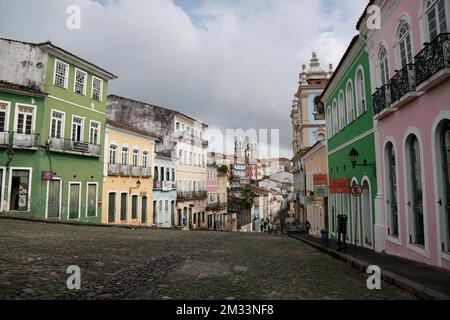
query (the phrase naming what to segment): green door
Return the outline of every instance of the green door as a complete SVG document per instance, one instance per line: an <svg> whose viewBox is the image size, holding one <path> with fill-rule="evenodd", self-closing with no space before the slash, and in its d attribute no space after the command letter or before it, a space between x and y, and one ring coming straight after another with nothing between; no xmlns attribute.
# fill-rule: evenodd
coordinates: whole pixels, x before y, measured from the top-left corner
<svg viewBox="0 0 450 320"><path fill-rule="evenodd" d="M142 224L146 224L147 223L148 205L148 201L146 196L144 196L143 198L142 196L141 207L141 222Z"/></svg>
<svg viewBox="0 0 450 320"><path fill-rule="evenodd" d="M116 204L116 193L110 193L108 199L108 223L115 223Z"/></svg>
<svg viewBox="0 0 450 320"><path fill-rule="evenodd" d="M90 217L95 217L97 214L97 209L96 211L97 205L97 185L95 184L88 184L88 188L87 193L88 191L87 216Z"/></svg>
<svg viewBox="0 0 450 320"><path fill-rule="evenodd" d="M58 219L60 216L60 201L61 181L59 180L48 181L48 189L47 210L47 217L50 219Z"/></svg>

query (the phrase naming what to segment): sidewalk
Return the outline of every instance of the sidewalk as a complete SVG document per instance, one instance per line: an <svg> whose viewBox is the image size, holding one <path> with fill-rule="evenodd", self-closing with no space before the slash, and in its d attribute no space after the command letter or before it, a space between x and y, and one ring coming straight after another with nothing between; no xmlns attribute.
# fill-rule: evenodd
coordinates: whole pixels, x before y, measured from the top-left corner
<svg viewBox="0 0 450 320"><path fill-rule="evenodd" d="M329 240L328 248L322 246L321 239L303 234L291 234L290 237L297 239L306 243L323 252L327 253L337 259L341 260L362 272L366 272L367 268L372 265L376 265L380 267L382 271L382 279L411 293L422 299L428 299L450 300L450 271L421 263L390 255L376 252L372 250L351 245L347 245L347 249L343 252L337 252L337 242L333 240Z"/></svg>

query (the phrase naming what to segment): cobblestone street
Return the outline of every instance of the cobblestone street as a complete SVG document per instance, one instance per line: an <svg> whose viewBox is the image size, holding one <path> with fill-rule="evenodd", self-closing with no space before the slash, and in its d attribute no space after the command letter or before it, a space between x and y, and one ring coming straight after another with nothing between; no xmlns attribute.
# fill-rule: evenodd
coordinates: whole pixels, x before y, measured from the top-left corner
<svg viewBox="0 0 450 320"><path fill-rule="evenodd" d="M299 241L286 237L252 234L168 231L162 230L134 230L114 228L86 227L7 220L0 219L0 299L304 299L414 299L411 295L386 283L382 283L382 291L369 291L366 287L366 276ZM71 291L66 288L66 268L71 265L78 265L81 269L81 291Z"/></svg>

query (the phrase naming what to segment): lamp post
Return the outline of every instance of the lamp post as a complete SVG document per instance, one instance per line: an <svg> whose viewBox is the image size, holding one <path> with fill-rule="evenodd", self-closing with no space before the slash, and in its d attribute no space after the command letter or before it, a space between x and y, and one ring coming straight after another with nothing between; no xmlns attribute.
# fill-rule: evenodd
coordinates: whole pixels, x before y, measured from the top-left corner
<svg viewBox="0 0 450 320"><path fill-rule="evenodd" d="M10 146L7 151L7 157L8 159L6 167L9 168L10 164L11 163L13 159L15 154L14 149Z"/></svg>
<svg viewBox="0 0 450 320"><path fill-rule="evenodd" d="M358 163L359 157L360 155L358 151L354 148L353 147L348 155L353 166L353 169L360 166L367 167L373 167L374 173L373 173L376 178L377 173L376 172L376 164L372 163L368 163L366 159L365 158L362 164L360 164Z"/></svg>
<svg viewBox="0 0 450 320"><path fill-rule="evenodd" d="M132 190L140 189L141 185L141 183L139 179L136 183L136 187L130 187L130 193L129 191L130 195Z"/></svg>

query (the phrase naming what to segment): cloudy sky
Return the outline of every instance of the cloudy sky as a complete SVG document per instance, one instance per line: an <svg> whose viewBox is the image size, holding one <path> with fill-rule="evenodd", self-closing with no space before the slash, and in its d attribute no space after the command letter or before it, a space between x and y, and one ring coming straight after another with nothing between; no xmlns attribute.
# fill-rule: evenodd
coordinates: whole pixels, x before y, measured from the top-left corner
<svg viewBox="0 0 450 320"><path fill-rule="evenodd" d="M312 51L317 51L324 68L330 63L337 64L355 32L355 25L366 4L364 0L40 0L0 0L0 37L12 38L27 41L40 42L48 40L109 70L118 75L119 79L111 82L109 92L115 94L178 110L204 122L214 129L245 129L280 129L281 156L292 156L290 114L293 96L298 86L298 75L302 64L309 63ZM81 9L81 30L70 30L66 27L67 9L71 5L78 5Z"/></svg>

